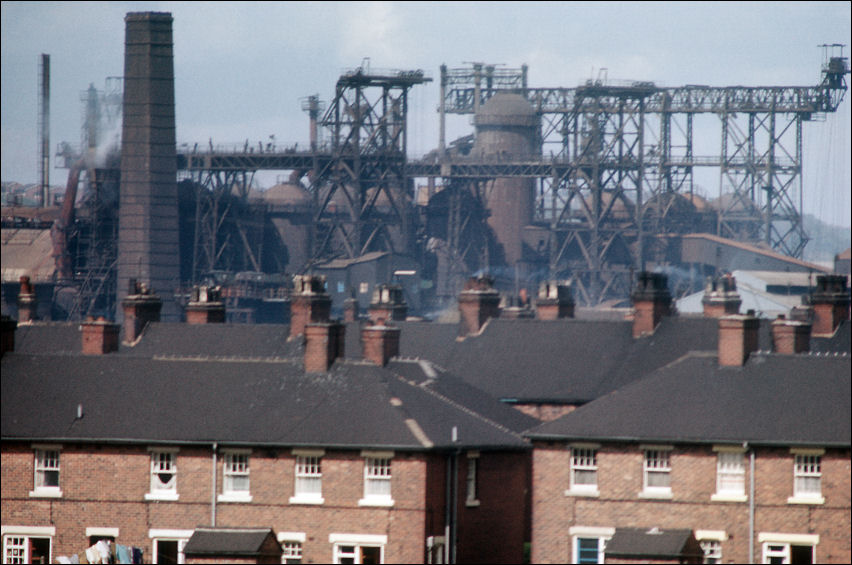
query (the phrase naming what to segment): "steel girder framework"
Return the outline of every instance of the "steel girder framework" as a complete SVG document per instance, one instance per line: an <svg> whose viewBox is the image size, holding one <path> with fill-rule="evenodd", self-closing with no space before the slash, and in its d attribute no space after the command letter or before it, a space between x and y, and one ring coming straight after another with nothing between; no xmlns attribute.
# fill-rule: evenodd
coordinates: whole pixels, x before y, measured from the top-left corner
<svg viewBox="0 0 852 565"><path fill-rule="evenodd" d="M441 132L446 113L472 113L498 90L510 90L524 95L542 116L543 159L539 166L530 163L525 170L516 164L501 167L500 176L540 174L535 221L551 226L551 273L565 267L582 274L579 289L585 300L595 303L621 292L619 279L633 268L642 268L646 255L643 234L678 231L673 212L679 196L692 196L694 167L719 167L721 205L716 229L719 235L747 241L763 241L789 256L800 257L807 241L801 219L802 122L836 110L846 92L847 61L842 57L831 57L823 67L823 81L815 87L730 87L688 86L662 89L649 82L612 83L590 82L578 88L533 88L500 86L525 83L526 69L504 69L500 85L484 85L482 72L442 69ZM693 149L693 117L697 114L717 114L722 125L722 143L719 156L695 156ZM580 250L583 264L564 264L565 251L573 244ZM462 170L444 154L443 177ZM490 166L469 164L467 168L484 170ZM541 174L549 162L551 174Z"/></svg>
<svg viewBox="0 0 852 565"><path fill-rule="evenodd" d="M313 247L313 260L336 257L354 258L373 250L400 251L410 249L412 233L406 171L408 92L412 86L431 81L422 71L373 71L360 67L343 74L337 82L335 96L319 123L328 133L330 156L324 163L315 160L310 188L314 198Z"/></svg>

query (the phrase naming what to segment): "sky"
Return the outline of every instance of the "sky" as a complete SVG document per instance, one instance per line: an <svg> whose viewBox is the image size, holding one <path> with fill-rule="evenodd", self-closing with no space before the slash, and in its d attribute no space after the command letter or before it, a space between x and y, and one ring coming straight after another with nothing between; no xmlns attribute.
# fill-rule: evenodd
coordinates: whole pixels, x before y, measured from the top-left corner
<svg viewBox="0 0 852 565"><path fill-rule="evenodd" d="M315 93L329 103L339 74L368 60L372 68L422 69L435 80L412 89L409 100L409 153L413 158L437 147L440 64L456 69L475 61L515 68L527 63L531 87L574 87L604 72L609 79L650 81L670 87L692 84L719 86L812 86L819 83L824 51L817 45L828 43L852 44L850 2L167 2L2 2L2 98L2 181L37 182L38 66L42 52L51 56L50 143L54 149L61 140L79 144L82 118L81 93L91 85L104 90L107 77L123 75L124 16L127 12L170 11L173 17L177 143L266 143L273 134L278 144L308 143L308 120L301 108L302 99ZM851 128L850 95L823 123L806 123L803 132L804 212L835 226L852 226ZM718 154L719 119L696 128L696 153ZM472 132L469 116L452 116L448 123L447 140ZM719 194L719 174L695 178L707 194ZM51 184L63 185L68 171L51 168Z"/></svg>

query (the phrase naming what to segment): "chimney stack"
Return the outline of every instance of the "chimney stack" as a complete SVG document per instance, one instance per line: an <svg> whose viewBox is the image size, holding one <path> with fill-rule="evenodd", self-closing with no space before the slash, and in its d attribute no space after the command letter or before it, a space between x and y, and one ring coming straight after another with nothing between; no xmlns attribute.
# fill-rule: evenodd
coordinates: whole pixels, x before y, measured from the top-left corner
<svg viewBox="0 0 852 565"><path fill-rule="evenodd" d="M0 319L0 359L7 352L13 352L15 345L15 333L17 325L17 321L6 315L2 315Z"/></svg>
<svg viewBox="0 0 852 565"><path fill-rule="evenodd" d="M380 284L375 287L369 309L369 315L371 322L375 324L379 320L402 321L406 319L408 308L404 300L403 289L400 285L384 284Z"/></svg>
<svg viewBox="0 0 852 565"><path fill-rule="evenodd" d="M343 306L344 317L343 321L346 323L354 322L358 321L360 314L359 304L357 298L350 297L346 299L345 298Z"/></svg>
<svg viewBox="0 0 852 565"><path fill-rule="evenodd" d="M186 308L186 320L188 324L200 324L225 323L225 305L221 298L221 288L218 286L214 287L198 286L193 288L191 298Z"/></svg>
<svg viewBox="0 0 852 565"><path fill-rule="evenodd" d="M468 279L458 298L458 305L460 316L459 336L463 337L479 333L488 319L500 317L500 295L493 287L493 279L487 276Z"/></svg>
<svg viewBox="0 0 852 565"><path fill-rule="evenodd" d="M162 305L161 299L144 283L140 283L135 279L130 279L127 297L122 302L124 313L124 343L132 343L136 341L148 323L160 321L160 313Z"/></svg>
<svg viewBox="0 0 852 565"><path fill-rule="evenodd" d="M808 352L810 348L810 340L812 323L785 319L785 315L779 315L777 319L772 322L771 328L773 347L773 351L782 354L795 354Z"/></svg>
<svg viewBox="0 0 852 565"><path fill-rule="evenodd" d="M17 299L18 319L18 323L30 322L37 319L37 298L36 293L29 276L21 276L19 280L20 284L20 291Z"/></svg>
<svg viewBox="0 0 852 565"><path fill-rule="evenodd" d="M304 366L307 373L328 371L335 359L344 357L345 351L345 325L336 321L320 323L309 323L304 326L305 346L305 353Z"/></svg>
<svg viewBox="0 0 852 565"><path fill-rule="evenodd" d="M117 351L119 343L120 326L101 317L96 320L90 316L86 321L81 324L82 342L82 353L88 355L101 355Z"/></svg>
<svg viewBox="0 0 852 565"><path fill-rule="evenodd" d="M382 319L373 324L363 327L361 335L363 356L365 360L369 361L379 366L385 366L391 358L399 355L399 345L401 332L400 328L387 326Z"/></svg>
<svg viewBox="0 0 852 565"><path fill-rule="evenodd" d="M849 320L850 297L849 290L846 285L848 278L844 275L820 275L816 278L817 288L810 298L814 313L813 336L827 337L833 335L842 320Z"/></svg>
<svg viewBox="0 0 852 565"><path fill-rule="evenodd" d="M653 334L662 317L672 315L672 299L667 287L667 275L660 273L652 273L643 271L639 273L638 283L631 296L633 302L634 310L633 337L636 338Z"/></svg>
<svg viewBox="0 0 852 565"><path fill-rule="evenodd" d="M719 318L718 358L720 366L740 366L744 365L750 354L758 349L758 341L759 319L754 316L754 310L749 310L746 315L732 315Z"/></svg>
<svg viewBox="0 0 852 565"><path fill-rule="evenodd" d="M545 281L540 284L536 301L536 317L541 320L552 320L564 318L573 318L575 305L572 294L571 281Z"/></svg>
<svg viewBox="0 0 852 565"><path fill-rule="evenodd" d="M331 300L325 289L325 277L312 275L295 275L294 280L294 287L291 296L290 340L305 333L306 326L311 323L326 323L330 320Z"/></svg>
<svg viewBox="0 0 852 565"><path fill-rule="evenodd" d="M708 279L705 289L705 293L702 301L704 317L709 318L719 318L723 316L738 314L742 301L740 296L737 291L735 278L728 274L715 279Z"/></svg>

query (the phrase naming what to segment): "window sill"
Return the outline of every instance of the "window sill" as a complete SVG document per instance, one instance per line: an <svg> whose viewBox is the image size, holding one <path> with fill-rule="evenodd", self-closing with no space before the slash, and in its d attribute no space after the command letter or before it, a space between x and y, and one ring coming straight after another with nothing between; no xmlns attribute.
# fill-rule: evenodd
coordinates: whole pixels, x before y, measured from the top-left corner
<svg viewBox="0 0 852 565"><path fill-rule="evenodd" d="M787 502L789 504L818 505L821 505L825 503L824 497L820 496L802 497L804 496L795 496L787 498Z"/></svg>
<svg viewBox="0 0 852 565"><path fill-rule="evenodd" d="M467 508L468 507L479 507L480 505L480 500L476 499L472 499L474 500L466 500L465 504Z"/></svg>
<svg viewBox="0 0 852 565"><path fill-rule="evenodd" d="M226 494L219 494L217 498L217 502L232 503L247 503L252 501L252 496L249 494L239 494L230 493Z"/></svg>
<svg viewBox="0 0 852 565"><path fill-rule="evenodd" d="M745 502L748 500L748 496L744 494L724 494L716 493L711 496L711 501L716 502Z"/></svg>
<svg viewBox="0 0 852 565"><path fill-rule="evenodd" d="M322 505L324 502L324 498L320 497L295 496L289 498L289 504L315 505Z"/></svg>
<svg viewBox="0 0 852 565"><path fill-rule="evenodd" d="M638 494L638 498L643 499L650 499L669 500L673 498L672 493L669 489L668 491L642 491Z"/></svg>
<svg viewBox="0 0 852 565"><path fill-rule="evenodd" d="M395 504L392 498L363 498L358 501L358 507L391 507Z"/></svg>
<svg viewBox="0 0 852 565"><path fill-rule="evenodd" d="M585 490L569 489L564 491L564 495L570 497L590 497L595 498L600 497L600 493L598 489L592 490Z"/></svg>
<svg viewBox="0 0 852 565"><path fill-rule="evenodd" d="M57 489L36 489L29 492L29 498L60 498L64 495L60 489L56 488Z"/></svg>
<svg viewBox="0 0 852 565"><path fill-rule="evenodd" d="M145 493L144 498L147 501L177 501L179 498L179 494L172 492L154 493Z"/></svg>

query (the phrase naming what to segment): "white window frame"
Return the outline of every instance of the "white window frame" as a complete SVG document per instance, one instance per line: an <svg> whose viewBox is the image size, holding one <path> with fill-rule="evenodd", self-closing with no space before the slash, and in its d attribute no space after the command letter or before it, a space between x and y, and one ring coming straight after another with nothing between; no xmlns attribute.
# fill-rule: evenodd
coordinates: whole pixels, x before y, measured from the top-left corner
<svg viewBox="0 0 852 565"><path fill-rule="evenodd" d="M728 537L726 531L712 530L695 530L695 538L699 543L704 553L703 562L708 564L710 559L715 559L714 563L722 563L722 542L726 541Z"/></svg>
<svg viewBox="0 0 852 565"><path fill-rule="evenodd" d="M579 563L579 539L597 539L598 545L598 552L597 563L604 563L605 555L605 549L607 542L611 539L615 532L615 528L601 527L591 527L575 526L569 528L569 534L571 537L571 563Z"/></svg>
<svg viewBox="0 0 852 565"><path fill-rule="evenodd" d="M157 563L158 547L159 541L176 541L178 552L178 563L181 564L185 563L185 559L184 548L187 543L193 534L195 530L161 529L149 529L148 538L152 539L152 556L151 554L152 563Z"/></svg>
<svg viewBox="0 0 852 565"><path fill-rule="evenodd" d="M672 472L671 454L672 446L644 445L639 447L643 453L643 490L638 497L643 498L661 498L668 499L672 498L671 480ZM653 486L649 485L649 476L654 475L666 475L670 484L667 486Z"/></svg>
<svg viewBox="0 0 852 565"><path fill-rule="evenodd" d="M62 497L61 484L61 446L57 445L43 445L37 444L32 446L34 451L33 458L33 490L29 492L29 497L38 498L57 498ZM44 485L44 473L55 472L57 475L57 486L52 486ZM55 454L55 458L48 459L48 454Z"/></svg>
<svg viewBox="0 0 852 565"><path fill-rule="evenodd" d="M569 488L565 493L566 496L586 496L595 497L599 496L597 455L600 448L600 444L571 444L569 452ZM577 472L594 472L595 481L593 484L585 483L577 483L575 476Z"/></svg>
<svg viewBox="0 0 852 565"><path fill-rule="evenodd" d="M791 504L824 504L825 500L822 494L822 460L824 453L824 449L811 449L793 448L790 450L793 457L793 496L789 497L787 502ZM801 490L799 486L801 479L818 479L819 488L819 492Z"/></svg>
<svg viewBox="0 0 852 565"><path fill-rule="evenodd" d="M222 493L217 497L217 501L222 502L251 502L252 498L250 487L250 470L251 450L239 449L228 449L223 451L223 466ZM231 482L233 477L247 477L249 485L248 490L234 490ZM244 457L244 469L234 467L242 467L243 463L240 460Z"/></svg>
<svg viewBox="0 0 852 565"><path fill-rule="evenodd" d="M329 535L329 543L333 544L333 556L332 563L340 563L341 557L354 557L354 563L361 563L360 556L360 548L365 547L376 547L380 549L380 556L379 563L385 563L385 547L387 543L387 535L355 534L343 534L333 533ZM349 546L353 547L355 554L343 553L340 548Z"/></svg>
<svg viewBox="0 0 852 565"><path fill-rule="evenodd" d="M480 455L479 451L471 451L467 453L467 466L466 489L466 500L465 502L467 507L476 507L480 505L480 501L478 497L479 475L479 459Z"/></svg>
<svg viewBox="0 0 852 565"><path fill-rule="evenodd" d="M791 559L791 546L810 546L812 549L812 563L819 563L816 552L816 548L819 543L819 534L797 534L777 533L758 533L758 542L762 544L762 563L769 563L772 557L781 557L784 563L790 563Z"/></svg>
<svg viewBox="0 0 852 565"><path fill-rule="evenodd" d="M302 532L279 532L277 535L277 539L282 548L282 554L281 563L286 564L288 559L299 559L300 564L304 559L303 553L304 549L304 543L306 539L306 534ZM298 544L298 556L292 550L288 555L288 545L291 550L295 548Z"/></svg>
<svg viewBox="0 0 852 565"><path fill-rule="evenodd" d="M361 455L364 459L364 497L358 502L358 506L377 506L388 507L393 506L392 489L393 468L392 463L394 452L362 451ZM384 494L372 492L377 484L386 484L388 492Z"/></svg>
<svg viewBox="0 0 852 565"><path fill-rule="evenodd" d="M294 495L288 500L292 504L324 504L324 499L322 493L322 459L325 454L325 450L315 450L295 449L291 452L295 456L294 465ZM307 483L316 482L319 484L319 492L312 492L300 489L300 485L303 481Z"/></svg>
<svg viewBox="0 0 852 565"><path fill-rule="evenodd" d="M428 536L426 540L427 556L426 565L441 565L447 562L448 558L447 553L447 549L445 540L445 536Z"/></svg>
<svg viewBox="0 0 852 565"><path fill-rule="evenodd" d="M716 476L716 491L711 497L711 501L730 502L741 502L749 500L745 492L746 476L746 470L745 449L741 446L714 446L713 450L717 453ZM738 488L730 488L725 486L731 484L731 478L739 482Z"/></svg>
<svg viewBox="0 0 852 565"><path fill-rule="evenodd" d="M177 464L177 458L178 448L149 448L150 456L150 485L149 492L144 495L145 500L175 501L179 499L177 488L178 473ZM162 460L163 455L168 459L170 467L168 471L173 475L169 486L165 488L160 487L161 482L158 477L159 474L163 473Z"/></svg>
<svg viewBox="0 0 852 565"><path fill-rule="evenodd" d="M30 546L30 538L49 539L48 563L53 563L54 540L55 534L55 527L41 527L4 525L2 528L2 540L3 544L2 553L2 563L31 563ZM14 556L9 555L11 549L19 549L21 553ZM11 541L20 540L20 542L12 546Z"/></svg>

